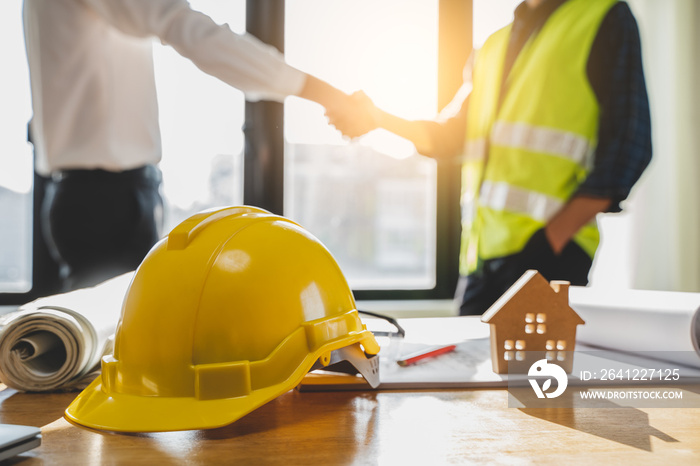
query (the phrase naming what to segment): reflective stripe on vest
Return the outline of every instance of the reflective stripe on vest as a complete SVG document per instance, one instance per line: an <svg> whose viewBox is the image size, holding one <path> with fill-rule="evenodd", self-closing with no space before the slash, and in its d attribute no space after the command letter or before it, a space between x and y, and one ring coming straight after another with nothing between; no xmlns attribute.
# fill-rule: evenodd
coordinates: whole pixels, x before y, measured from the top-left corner
<svg viewBox="0 0 700 466"><path fill-rule="evenodd" d="M553 217L563 206L564 202L556 198L547 195L508 185L508 183L484 181L481 188L479 199L479 206L489 208L495 210L505 210L516 213L526 215L534 219L545 223ZM595 219L586 225L595 229L596 224Z"/></svg>
<svg viewBox="0 0 700 466"><path fill-rule="evenodd" d="M526 215L540 222L545 222L552 218L561 208L564 203L559 199L540 193L512 186L504 182L497 182L485 181L482 183L478 202L480 206L490 208L494 210L508 211Z"/></svg>
<svg viewBox="0 0 700 466"><path fill-rule="evenodd" d="M555 215L565 203L561 200L544 194L513 186L503 182L483 181L478 198L471 195L467 192L463 193L461 201L463 224L468 225L472 222L476 213L476 205L498 211L506 211L527 216L539 222L545 223Z"/></svg>
<svg viewBox="0 0 700 466"><path fill-rule="evenodd" d="M538 127L522 123L511 123L503 121L496 121L493 126L491 137L492 144L497 145L522 149L534 152L550 154L568 159L584 167L588 167L593 151L588 140L584 137L573 133L552 128Z"/></svg>
<svg viewBox="0 0 700 466"><path fill-rule="evenodd" d="M592 158L593 150L588 140L584 137L571 132L563 131L552 128L537 127L523 123L511 123L503 121L498 121L494 123L490 138L492 144L507 147L522 149L533 152L544 153L568 159L584 167L589 167ZM487 142L485 138L467 141L462 161L481 160L486 158Z"/></svg>

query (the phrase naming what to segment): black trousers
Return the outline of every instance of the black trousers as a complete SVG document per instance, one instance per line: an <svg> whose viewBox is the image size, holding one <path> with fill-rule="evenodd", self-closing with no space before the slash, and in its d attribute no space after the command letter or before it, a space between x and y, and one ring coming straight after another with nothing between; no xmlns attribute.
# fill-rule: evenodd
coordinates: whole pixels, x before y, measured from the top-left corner
<svg viewBox="0 0 700 466"><path fill-rule="evenodd" d="M542 229L534 234L520 253L484 261L482 269L477 273L461 278L457 287L456 298L460 304L460 315L481 315L529 269L536 269L548 280L567 280L573 285L585 286L588 282L588 276L592 263L590 256L572 241L568 243L562 252L558 255L554 253Z"/></svg>
<svg viewBox="0 0 700 466"><path fill-rule="evenodd" d="M68 274L63 288L67 290L92 286L112 277L135 269L159 238L162 230L163 202L159 191L162 178L159 170L151 165L121 172L111 172L103 170L67 170L53 176L47 187L42 210L44 233L50 251L55 258L67 266Z"/></svg>

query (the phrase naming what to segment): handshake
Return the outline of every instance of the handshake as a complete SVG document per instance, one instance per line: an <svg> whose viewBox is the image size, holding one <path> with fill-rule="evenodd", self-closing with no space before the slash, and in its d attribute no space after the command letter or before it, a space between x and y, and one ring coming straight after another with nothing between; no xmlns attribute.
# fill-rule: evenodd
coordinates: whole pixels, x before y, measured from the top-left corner
<svg viewBox="0 0 700 466"><path fill-rule="evenodd" d="M326 103L326 115L328 122L338 130L345 136L352 138L358 137L380 127L381 116L382 112L377 108L369 97L362 91L358 91L350 95L339 92L332 101Z"/></svg>

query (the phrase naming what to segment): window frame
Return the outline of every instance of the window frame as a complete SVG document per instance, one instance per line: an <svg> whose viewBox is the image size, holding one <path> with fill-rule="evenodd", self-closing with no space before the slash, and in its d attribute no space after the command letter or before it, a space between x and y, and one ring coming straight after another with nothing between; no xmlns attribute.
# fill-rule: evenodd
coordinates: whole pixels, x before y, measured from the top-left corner
<svg viewBox="0 0 700 466"><path fill-rule="evenodd" d="M280 102L245 102L244 145L244 203L260 207L282 216L284 205L284 107ZM459 200L461 173L458 161L437 161L436 283L433 289L398 290L353 290L357 300L452 299L458 278L458 264L461 224ZM472 48L473 0L439 0L438 55L438 104L441 109L448 104L462 83L462 71ZM43 181L35 175L33 195L33 226L32 287L27 293L0 293L0 305L15 305L24 303L41 296L58 292L57 282L50 277L58 275L58 268L49 255L42 238L39 207L43 196ZM284 52L285 0L246 0L246 31Z"/></svg>
<svg viewBox="0 0 700 466"><path fill-rule="evenodd" d="M0 292L0 306L11 306L20 305L31 301L39 297L61 292L59 278L61 271L59 265L51 256L43 237L41 222L41 213L40 209L45 192L46 179L34 173L32 192L32 256L31 261L32 275L32 286L30 290L24 293Z"/></svg>
<svg viewBox="0 0 700 466"><path fill-rule="evenodd" d="M283 104L268 102L246 102L245 141L244 203L258 206L279 215L284 215L284 133L283 129L284 109ZM452 299L457 283L461 225L460 201L461 165L457 160L437 160L436 261L436 285L430 289L419 289L353 290L356 300L368 300ZM463 83L463 70L472 48L472 0L439 0L438 53L438 106L443 108L450 102ZM247 0L247 31L284 52L284 0Z"/></svg>

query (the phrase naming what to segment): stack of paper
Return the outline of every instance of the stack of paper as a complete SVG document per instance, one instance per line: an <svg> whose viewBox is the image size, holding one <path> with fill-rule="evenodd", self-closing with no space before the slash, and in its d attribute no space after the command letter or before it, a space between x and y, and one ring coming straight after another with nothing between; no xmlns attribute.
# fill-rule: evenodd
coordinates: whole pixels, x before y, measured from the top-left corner
<svg viewBox="0 0 700 466"><path fill-rule="evenodd" d="M79 388L86 383L85 379L99 367L101 357L112 349L112 341L121 312L121 306L133 273L128 273L94 287L38 299L21 307L17 311L0 316L0 380L8 386L23 391L47 391L59 389Z"/></svg>
<svg viewBox="0 0 700 466"><path fill-rule="evenodd" d="M700 348L698 344L700 333L700 293L692 293L628 290L616 290L576 287L570 287L569 305L586 321L585 325L578 326L576 352L572 383L586 383L575 378L583 369L591 370L592 365L606 364L606 368L624 369L677 367L683 381L697 383L700 379ZM380 354L380 389L462 388L501 387L524 376L497 374L492 371L489 326L476 317L452 317L448 318L427 318L399 319L406 332L406 338L379 342L383 345ZM299 388L306 391L322 390L365 389L369 387L360 380L355 380L348 377L328 374L309 374ZM456 344L456 350L408 367L401 367L395 363L408 353L435 345ZM373 331L377 320L365 319L368 328ZM586 382L594 385L595 380Z"/></svg>
<svg viewBox="0 0 700 466"><path fill-rule="evenodd" d="M648 354L654 352L658 359L671 359L675 362L694 367L700 367L700 347L697 342L700 332L700 293L636 290L614 290L602 288L570 287L569 301L571 306L584 320L587 324L578 327L577 341L581 343L619 351Z"/></svg>

